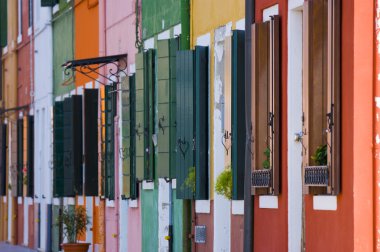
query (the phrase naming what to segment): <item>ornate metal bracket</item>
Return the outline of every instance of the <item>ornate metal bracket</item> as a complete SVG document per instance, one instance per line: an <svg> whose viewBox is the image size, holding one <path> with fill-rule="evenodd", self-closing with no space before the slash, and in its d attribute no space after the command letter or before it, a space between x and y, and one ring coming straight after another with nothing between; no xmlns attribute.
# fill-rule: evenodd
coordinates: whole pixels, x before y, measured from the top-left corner
<svg viewBox="0 0 380 252"><path fill-rule="evenodd" d="M64 72L66 76L74 76L75 72L82 74L91 79L103 85L105 85L110 82L114 84L119 84L121 75L127 76L127 54L121 54L119 55L109 56L103 57L83 59L75 60L68 61L62 65ZM108 82L104 83L93 77L92 74L95 74L104 78ZM100 70L107 66L111 66L110 67L107 74L102 74Z"/></svg>

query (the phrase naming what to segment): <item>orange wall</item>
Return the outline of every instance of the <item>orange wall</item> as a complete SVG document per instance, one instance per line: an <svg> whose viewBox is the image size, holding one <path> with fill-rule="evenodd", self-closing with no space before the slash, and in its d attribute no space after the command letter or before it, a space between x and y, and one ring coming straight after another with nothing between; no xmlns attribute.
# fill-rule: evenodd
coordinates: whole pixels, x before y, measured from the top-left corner
<svg viewBox="0 0 380 252"><path fill-rule="evenodd" d="M74 17L75 32L74 36L75 42L75 50L74 54L76 59L90 58L94 57L98 57L99 49L99 17L98 0L75 0ZM76 80L75 82L77 87L85 84L92 80L78 73L76 76ZM98 77L95 75L90 75L94 78Z"/></svg>

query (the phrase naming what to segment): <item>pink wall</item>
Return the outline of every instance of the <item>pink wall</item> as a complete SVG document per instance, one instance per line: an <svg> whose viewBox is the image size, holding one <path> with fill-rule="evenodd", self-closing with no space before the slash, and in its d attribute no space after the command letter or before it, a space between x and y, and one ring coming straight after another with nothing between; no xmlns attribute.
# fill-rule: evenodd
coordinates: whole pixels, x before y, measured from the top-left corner
<svg viewBox="0 0 380 252"><path fill-rule="evenodd" d="M99 56L128 53L128 66L134 64L137 51L135 47L135 1L111 0L99 0L99 10L100 16L99 23L100 31L99 35L100 39L99 43L100 47ZM140 208L128 208L127 212L123 212L119 213L119 159L117 150L115 153L115 207L106 207L106 251L117 251L119 247L118 241L120 232L118 224L119 215L128 215L128 223L125 227L133 228L133 231L128 228L127 233L132 235L124 238L129 240L128 247L128 251L141 251L141 225ZM118 141L120 134L119 124L117 120L115 130L116 134L115 138L116 142L115 147L118 151L119 146ZM117 234L116 238L111 234ZM114 119L118 120L119 116ZM125 237L119 237L122 239Z"/></svg>

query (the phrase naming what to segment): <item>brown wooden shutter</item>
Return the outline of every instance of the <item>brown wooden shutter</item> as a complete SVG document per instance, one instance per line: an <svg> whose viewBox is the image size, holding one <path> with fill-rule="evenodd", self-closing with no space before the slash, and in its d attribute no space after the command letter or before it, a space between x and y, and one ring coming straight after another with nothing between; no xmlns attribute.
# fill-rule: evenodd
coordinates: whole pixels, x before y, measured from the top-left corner
<svg viewBox="0 0 380 252"><path fill-rule="evenodd" d="M332 194L337 195L340 191L340 74L340 1L334 0L312 0L304 3L304 45L303 52L304 56L303 71L303 172L304 194ZM315 159L316 153L325 145L327 155L326 162L320 162Z"/></svg>
<svg viewBox="0 0 380 252"><path fill-rule="evenodd" d="M252 166L252 194L269 194L278 195L280 190L279 180L280 168L280 111L279 107L280 103L280 72L279 49L280 43L279 16L274 16L271 20L263 23L257 23L252 26L252 59L252 91L251 96L252 116L252 133L253 139L251 148Z"/></svg>

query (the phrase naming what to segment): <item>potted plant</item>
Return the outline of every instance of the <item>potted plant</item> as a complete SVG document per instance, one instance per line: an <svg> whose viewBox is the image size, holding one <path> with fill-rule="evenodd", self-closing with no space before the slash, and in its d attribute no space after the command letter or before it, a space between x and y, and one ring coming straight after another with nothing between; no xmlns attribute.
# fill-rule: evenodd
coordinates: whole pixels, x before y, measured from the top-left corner
<svg viewBox="0 0 380 252"><path fill-rule="evenodd" d="M196 178L195 171L195 167L189 167L188 174L184 182L183 186L189 189L190 189L193 194L193 198L195 196L196 184Z"/></svg>
<svg viewBox="0 0 380 252"><path fill-rule="evenodd" d="M89 218L86 212L86 209L82 206L74 208L75 209L66 207L58 218L58 222L57 225L63 224L63 234L67 239L67 243L62 244L62 247L65 252L87 252L89 247L90 243L77 243L77 237L82 234L86 231L86 225L89 224Z"/></svg>
<svg viewBox="0 0 380 252"><path fill-rule="evenodd" d="M232 174L231 167L229 166L227 166L219 175L217 178L215 186L215 190L217 194L224 196L226 199L231 200L232 198Z"/></svg>
<svg viewBox="0 0 380 252"><path fill-rule="evenodd" d="M327 144L323 145L318 146L318 147L315 152L314 155L311 156L311 159L317 164L315 165L322 166L326 166L327 164Z"/></svg>

